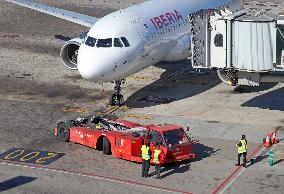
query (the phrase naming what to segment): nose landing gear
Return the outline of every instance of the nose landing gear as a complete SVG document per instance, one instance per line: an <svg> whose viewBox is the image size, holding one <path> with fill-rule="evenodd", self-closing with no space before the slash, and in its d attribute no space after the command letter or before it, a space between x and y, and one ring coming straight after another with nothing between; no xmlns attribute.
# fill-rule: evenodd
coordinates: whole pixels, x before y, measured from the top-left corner
<svg viewBox="0 0 284 194"><path fill-rule="evenodd" d="M115 80L114 94L110 97L109 102L110 105L113 106L122 106L122 105L124 101L123 96L120 92L121 92L121 84L125 81L123 80L117 80L116 82Z"/></svg>

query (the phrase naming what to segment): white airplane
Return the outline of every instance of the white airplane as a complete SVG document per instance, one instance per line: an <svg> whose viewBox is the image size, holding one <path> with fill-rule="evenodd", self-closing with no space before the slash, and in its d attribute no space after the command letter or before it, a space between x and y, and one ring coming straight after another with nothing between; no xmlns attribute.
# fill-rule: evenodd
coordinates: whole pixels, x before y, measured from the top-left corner
<svg viewBox="0 0 284 194"><path fill-rule="evenodd" d="M93 82L110 82L115 81L115 91L110 100L110 105L121 105L124 97L120 94L122 81L127 77L147 67L163 61L177 61L187 59L190 55L190 45L191 40L190 33L189 16L201 10L237 7L242 8L243 4L243 0L152 0L124 9L116 11L101 18L97 18L65 10L25 0L4 0L6 1L48 14L82 25L88 28L86 32L75 38L69 41L62 47L60 55L64 65L71 69L77 69L82 77Z"/></svg>

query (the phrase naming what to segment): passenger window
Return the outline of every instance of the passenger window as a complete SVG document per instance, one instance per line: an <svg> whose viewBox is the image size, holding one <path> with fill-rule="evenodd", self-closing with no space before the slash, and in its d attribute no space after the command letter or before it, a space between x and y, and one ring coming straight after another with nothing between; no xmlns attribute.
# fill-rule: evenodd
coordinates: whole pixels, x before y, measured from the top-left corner
<svg viewBox="0 0 284 194"><path fill-rule="evenodd" d="M120 39L118 38L114 38L114 47L123 47L123 45Z"/></svg>
<svg viewBox="0 0 284 194"><path fill-rule="evenodd" d="M92 37L88 37L85 43L85 44L89 46L94 47L96 43L96 39Z"/></svg>
<svg viewBox="0 0 284 194"><path fill-rule="evenodd" d="M105 39L98 39L97 42L96 46L99 48L102 47L112 47L112 38L109 38Z"/></svg>
<svg viewBox="0 0 284 194"><path fill-rule="evenodd" d="M129 42L125 37L121 37L121 39L125 47L129 47L130 46Z"/></svg>

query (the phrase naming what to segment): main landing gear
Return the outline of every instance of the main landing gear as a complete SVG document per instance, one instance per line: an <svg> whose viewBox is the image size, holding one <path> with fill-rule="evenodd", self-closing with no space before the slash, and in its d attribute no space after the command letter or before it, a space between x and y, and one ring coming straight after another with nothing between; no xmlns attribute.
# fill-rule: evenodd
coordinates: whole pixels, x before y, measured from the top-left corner
<svg viewBox="0 0 284 194"><path fill-rule="evenodd" d="M109 102L110 105L113 106L122 106L122 105L124 101L123 96L120 92L121 92L121 84L124 83L124 80L117 80L116 82L115 80L114 94L110 97Z"/></svg>

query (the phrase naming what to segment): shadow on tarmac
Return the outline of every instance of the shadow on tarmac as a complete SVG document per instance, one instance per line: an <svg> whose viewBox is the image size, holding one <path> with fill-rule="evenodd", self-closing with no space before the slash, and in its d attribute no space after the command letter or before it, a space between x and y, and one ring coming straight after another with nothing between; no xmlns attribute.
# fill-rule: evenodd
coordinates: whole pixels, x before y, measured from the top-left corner
<svg viewBox="0 0 284 194"><path fill-rule="evenodd" d="M60 40L67 42L68 41L72 39L72 38L67 36L61 35L54 35L54 38Z"/></svg>
<svg viewBox="0 0 284 194"><path fill-rule="evenodd" d="M193 146L194 154L195 152L196 156L195 161L199 161L203 159L211 156L217 154L218 151L220 151L220 149L216 149L216 150L213 148L200 143L194 143Z"/></svg>
<svg viewBox="0 0 284 194"><path fill-rule="evenodd" d="M154 66L167 70L161 74L160 79L155 81L152 83L137 91L128 98L125 103L128 107L135 108L141 108L155 106L181 100L197 95L206 91L212 88L221 83L218 77L214 71L206 70L203 72L198 72L193 69L190 64L190 61L182 61L178 64L174 63L160 63Z"/></svg>
<svg viewBox="0 0 284 194"><path fill-rule="evenodd" d="M203 159L211 156L217 153L220 149L214 150L214 148L207 146L203 144L198 143L194 143L193 146L194 153L196 154L196 158L193 160L189 160L181 162L174 163L168 164L163 165L161 169L161 178L164 178L177 173L184 173L190 170L190 162L199 161ZM150 172L149 176L153 176L157 174L156 173L155 171L151 173Z"/></svg>
<svg viewBox="0 0 284 194"><path fill-rule="evenodd" d="M278 164L282 162L284 162L284 159L281 159L277 160L275 163L274 161L274 165Z"/></svg>
<svg viewBox="0 0 284 194"><path fill-rule="evenodd" d="M174 164L170 165L166 165L161 168L161 178L164 178L177 173L183 173L187 172L190 168L190 163L188 162L183 162L181 163L177 163L173 165Z"/></svg>
<svg viewBox="0 0 284 194"><path fill-rule="evenodd" d="M17 176L17 177L10 179L6 181L0 183L0 192L6 191L13 188L26 184L35 180L37 179L33 177L21 176Z"/></svg>
<svg viewBox="0 0 284 194"><path fill-rule="evenodd" d="M275 90L259 96L255 97L252 99L241 105L243 107L255 107L263 109L275 110L284 111L284 105L283 101L284 95L284 88L280 88L276 90Z"/></svg>
<svg viewBox="0 0 284 194"><path fill-rule="evenodd" d="M261 83L260 86L244 86L246 85L242 86L243 85L239 86L238 86L234 88L234 92L243 93L251 93L263 91L270 89L276 86L279 83Z"/></svg>

